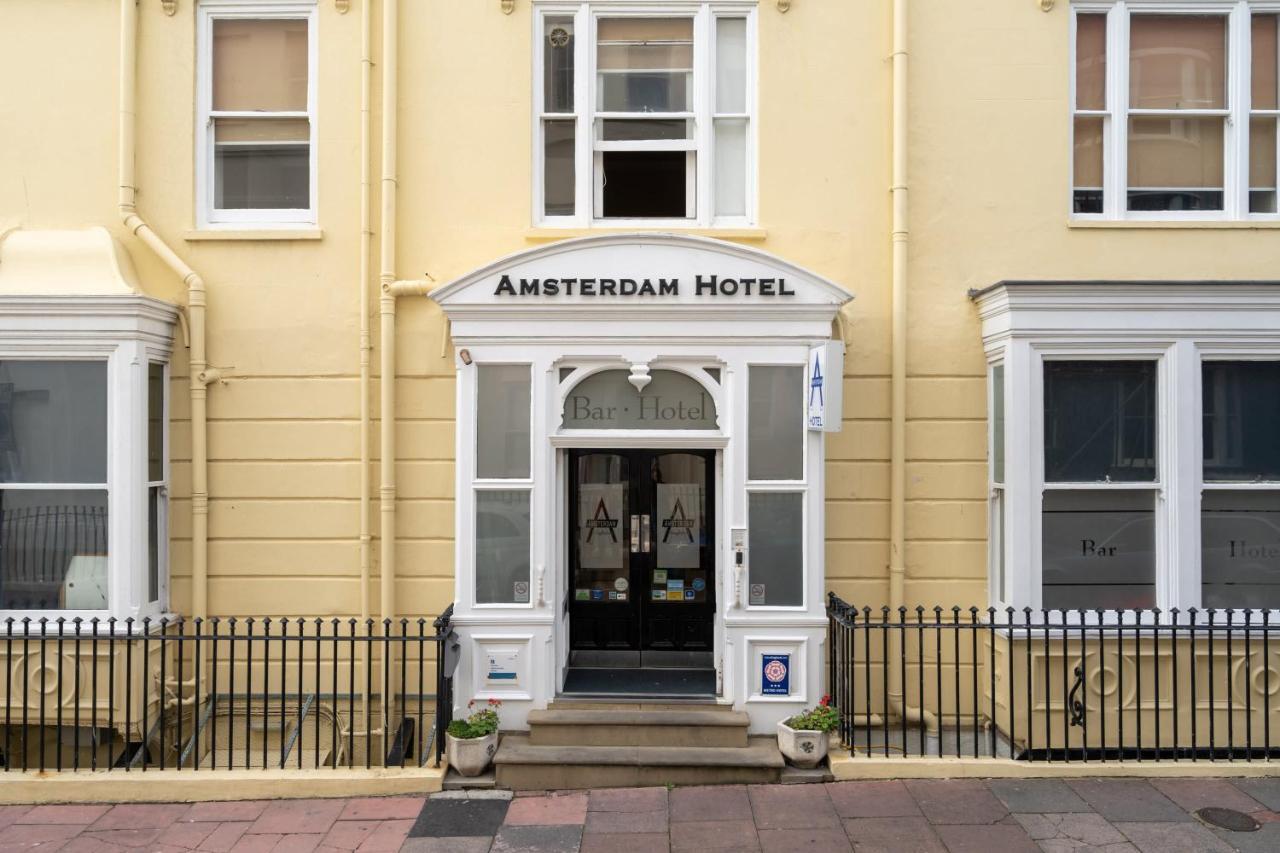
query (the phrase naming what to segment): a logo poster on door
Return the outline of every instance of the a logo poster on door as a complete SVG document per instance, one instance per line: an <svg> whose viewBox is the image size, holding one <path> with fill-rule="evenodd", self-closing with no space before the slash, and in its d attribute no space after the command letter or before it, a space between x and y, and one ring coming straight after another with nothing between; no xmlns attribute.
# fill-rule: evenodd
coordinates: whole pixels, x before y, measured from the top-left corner
<svg viewBox="0 0 1280 853"><path fill-rule="evenodd" d="M777 695L786 696L790 695L790 654L764 654L762 658L761 694L766 695Z"/></svg>
<svg viewBox="0 0 1280 853"><path fill-rule="evenodd" d="M699 568L702 530L702 489L699 484L657 484L657 549L658 565L666 569Z"/></svg>
<svg viewBox="0 0 1280 853"><path fill-rule="evenodd" d="M579 489L579 564L584 569L620 569L624 566L626 546L622 521L624 513L624 484L582 484Z"/></svg>

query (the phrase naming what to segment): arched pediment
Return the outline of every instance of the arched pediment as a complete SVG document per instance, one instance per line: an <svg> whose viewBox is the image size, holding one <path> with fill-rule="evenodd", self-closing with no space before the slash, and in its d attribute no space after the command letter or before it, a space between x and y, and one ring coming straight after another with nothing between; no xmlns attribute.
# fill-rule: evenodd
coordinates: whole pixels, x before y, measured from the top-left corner
<svg viewBox="0 0 1280 853"><path fill-rule="evenodd" d="M770 312L825 307L833 313L853 295L831 281L763 251L716 239L672 234L646 233L593 236L563 241L509 255L433 291L431 296L449 315L468 309L517 309L544 312L620 307L642 312L661 311L674 307L718 309L733 308Z"/></svg>

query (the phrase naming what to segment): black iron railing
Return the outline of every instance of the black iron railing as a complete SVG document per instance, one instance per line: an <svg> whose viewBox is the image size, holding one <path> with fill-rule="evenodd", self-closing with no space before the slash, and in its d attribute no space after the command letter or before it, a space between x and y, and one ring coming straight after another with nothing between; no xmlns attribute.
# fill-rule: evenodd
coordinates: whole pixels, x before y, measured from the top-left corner
<svg viewBox="0 0 1280 853"><path fill-rule="evenodd" d="M1133 611L927 608L857 608L831 594L828 601L828 685L840 715L839 740L857 756L909 756L998 757L1026 761L1253 761L1280 758L1280 649L1269 614L1210 610Z"/></svg>
<svg viewBox="0 0 1280 853"><path fill-rule="evenodd" d="M424 766L431 756L438 767L453 696L452 675L457 643L450 627L452 605L439 618L374 621L275 618L147 619L7 619L0 623L0 651L5 666L0 679L0 764L6 770L184 770L352 768Z"/></svg>

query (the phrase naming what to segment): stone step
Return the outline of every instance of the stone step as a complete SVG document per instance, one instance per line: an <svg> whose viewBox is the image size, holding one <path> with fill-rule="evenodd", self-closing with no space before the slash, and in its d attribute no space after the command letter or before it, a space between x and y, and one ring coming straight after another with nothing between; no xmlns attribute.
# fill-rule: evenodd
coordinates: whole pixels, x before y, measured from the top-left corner
<svg viewBox="0 0 1280 853"><path fill-rule="evenodd" d="M739 748L748 746L749 715L742 711L694 706L644 710L641 705L614 709L563 708L557 707L530 712L528 719L530 727L529 742L537 746L702 747Z"/></svg>
<svg viewBox="0 0 1280 853"><path fill-rule="evenodd" d="M785 763L773 737L752 737L744 747L600 746L545 746L531 743L527 736L509 734L502 737L494 762L497 786L514 790L548 790L665 785L751 784L778 782Z"/></svg>

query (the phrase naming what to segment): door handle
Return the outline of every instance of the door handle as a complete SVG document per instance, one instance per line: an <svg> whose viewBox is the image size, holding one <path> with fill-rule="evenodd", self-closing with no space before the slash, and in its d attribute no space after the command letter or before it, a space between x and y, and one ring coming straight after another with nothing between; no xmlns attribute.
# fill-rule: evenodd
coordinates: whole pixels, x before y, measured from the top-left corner
<svg viewBox="0 0 1280 853"><path fill-rule="evenodd" d="M632 553L638 553L641 551L640 516L636 514L632 514L630 518L630 549Z"/></svg>
<svg viewBox="0 0 1280 853"><path fill-rule="evenodd" d="M650 516L646 514L641 517L641 549L643 553L649 553L651 548L650 523Z"/></svg>

